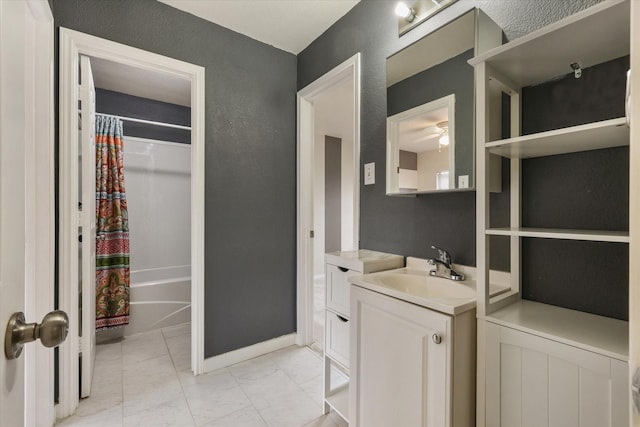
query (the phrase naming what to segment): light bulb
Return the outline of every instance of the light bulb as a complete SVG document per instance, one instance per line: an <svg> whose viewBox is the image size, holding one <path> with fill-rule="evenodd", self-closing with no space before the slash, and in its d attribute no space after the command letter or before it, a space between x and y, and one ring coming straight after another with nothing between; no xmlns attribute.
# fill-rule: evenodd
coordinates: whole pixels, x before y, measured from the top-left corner
<svg viewBox="0 0 640 427"><path fill-rule="evenodd" d="M410 23L415 18L415 14L413 10L403 2L398 2L395 9L395 13L396 15L409 21Z"/></svg>

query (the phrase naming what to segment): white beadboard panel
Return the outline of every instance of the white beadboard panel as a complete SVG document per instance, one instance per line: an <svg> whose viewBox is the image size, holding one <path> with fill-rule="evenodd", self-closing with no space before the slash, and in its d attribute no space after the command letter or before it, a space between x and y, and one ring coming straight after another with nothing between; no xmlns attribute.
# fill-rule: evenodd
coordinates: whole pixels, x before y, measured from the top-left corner
<svg viewBox="0 0 640 427"><path fill-rule="evenodd" d="M630 425L629 420L630 413L629 398L629 364L618 360L612 359L611 367L612 387L611 394L612 392L612 426L625 426Z"/></svg>
<svg viewBox="0 0 640 427"><path fill-rule="evenodd" d="M538 426L548 426L548 415L549 411L548 404L549 377L548 368L548 356L541 352L529 349L522 349L522 419L527 421L527 425Z"/></svg>
<svg viewBox="0 0 640 427"><path fill-rule="evenodd" d="M549 427L579 427L579 397L576 391L579 385L579 368L574 364L558 358L551 357L549 361Z"/></svg>
<svg viewBox="0 0 640 427"><path fill-rule="evenodd" d="M606 376L596 372L581 368L580 371L580 383L578 388L580 399L580 427L597 427L610 426L611 418L611 392L610 371Z"/></svg>
<svg viewBox="0 0 640 427"><path fill-rule="evenodd" d="M506 344L501 344L501 362L500 371L501 385L500 389L501 411L501 425L517 427L521 426L522 394L522 349L517 346Z"/></svg>
<svg viewBox="0 0 640 427"><path fill-rule="evenodd" d="M505 327L489 324L487 330L487 391L487 408L499 409L500 419L489 411L486 416L491 425L507 427L528 426L559 427L623 427L628 425L628 389L627 363L610 357Z"/></svg>

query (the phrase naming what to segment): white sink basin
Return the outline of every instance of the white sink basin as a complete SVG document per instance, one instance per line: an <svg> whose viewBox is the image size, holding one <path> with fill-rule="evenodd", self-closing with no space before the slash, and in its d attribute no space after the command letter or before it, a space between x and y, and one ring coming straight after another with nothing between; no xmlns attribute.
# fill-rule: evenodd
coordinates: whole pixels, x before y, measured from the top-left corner
<svg viewBox="0 0 640 427"><path fill-rule="evenodd" d="M476 297L475 287L471 287L463 282L458 282L442 278L421 274L411 274L411 270L400 273L389 272L380 274L378 279L381 284L399 291L429 298L464 300L472 299Z"/></svg>
<svg viewBox="0 0 640 427"><path fill-rule="evenodd" d="M431 276L427 270L407 268L402 268L364 275L349 277L349 283L377 292L425 307L445 313L454 315L476 308L476 287L474 279L459 282L443 278Z"/></svg>

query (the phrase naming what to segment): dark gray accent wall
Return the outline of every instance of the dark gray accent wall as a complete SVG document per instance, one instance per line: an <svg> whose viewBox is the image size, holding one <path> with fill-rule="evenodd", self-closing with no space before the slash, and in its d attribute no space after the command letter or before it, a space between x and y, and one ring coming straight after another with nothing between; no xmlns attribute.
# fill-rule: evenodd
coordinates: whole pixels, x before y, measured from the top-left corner
<svg viewBox="0 0 640 427"><path fill-rule="evenodd" d="M96 88L96 112L100 113L116 115L128 118L134 118L186 126L190 126L191 109L187 107L134 96L104 89ZM129 136L189 144L191 143L191 132L187 130L141 123L123 120L123 131L125 136Z"/></svg>
<svg viewBox="0 0 640 427"><path fill-rule="evenodd" d="M360 247L419 257L429 257L434 255L429 246L433 244L450 250L456 262L475 266L475 192L466 192L422 195L414 198L385 197L386 119L386 58L472 8L480 6L504 31L507 39L514 39L599 2L599 0L567 1L547 0L524 1L516 0L460 0L400 38L397 32L397 22L393 11L396 1L362 0L347 14L298 55L298 89L303 88L359 51L362 55L361 86L361 164L372 162L377 164L375 185L361 186Z"/></svg>
<svg viewBox="0 0 640 427"><path fill-rule="evenodd" d="M325 241L325 252L333 252L341 250L341 208L342 190L341 186L342 160L342 139L325 135Z"/></svg>
<svg viewBox="0 0 640 427"><path fill-rule="evenodd" d="M205 154L205 357L210 357L296 331L295 264L296 206L295 202L296 164L295 131L296 57L290 54L153 0L51 0L56 28L62 26L206 67L205 110L206 133Z"/></svg>
<svg viewBox="0 0 640 427"><path fill-rule="evenodd" d="M442 98L451 94L455 95L455 181L457 184L459 176L466 175L470 177L470 185L474 185L473 178L475 151L473 143L474 139L474 68L466 62L473 57L473 48L467 51L397 83L387 89L387 116L391 116L426 103Z"/></svg>

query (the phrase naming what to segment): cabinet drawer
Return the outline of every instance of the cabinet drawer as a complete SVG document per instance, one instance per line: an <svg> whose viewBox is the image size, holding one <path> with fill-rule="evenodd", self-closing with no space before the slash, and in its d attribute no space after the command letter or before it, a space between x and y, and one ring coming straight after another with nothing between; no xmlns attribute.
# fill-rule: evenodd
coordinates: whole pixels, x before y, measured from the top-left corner
<svg viewBox="0 0 640 427"><path fill-rule="evenodd" d="M348 319L333 312L327 310L326 313L325 350L328 356L332 358L347 368L349 367L349 348L350 344L349 337L349 333L350 323Z"/></svg>
<svg viewBox="0 0 640 427"><path fill-rule="evenodd" d="M355 271L329 264L326 264L326 307L344 316L349 317L350 295L350 285L347 279L349 276L361 274L360 272Z"/></svg>

